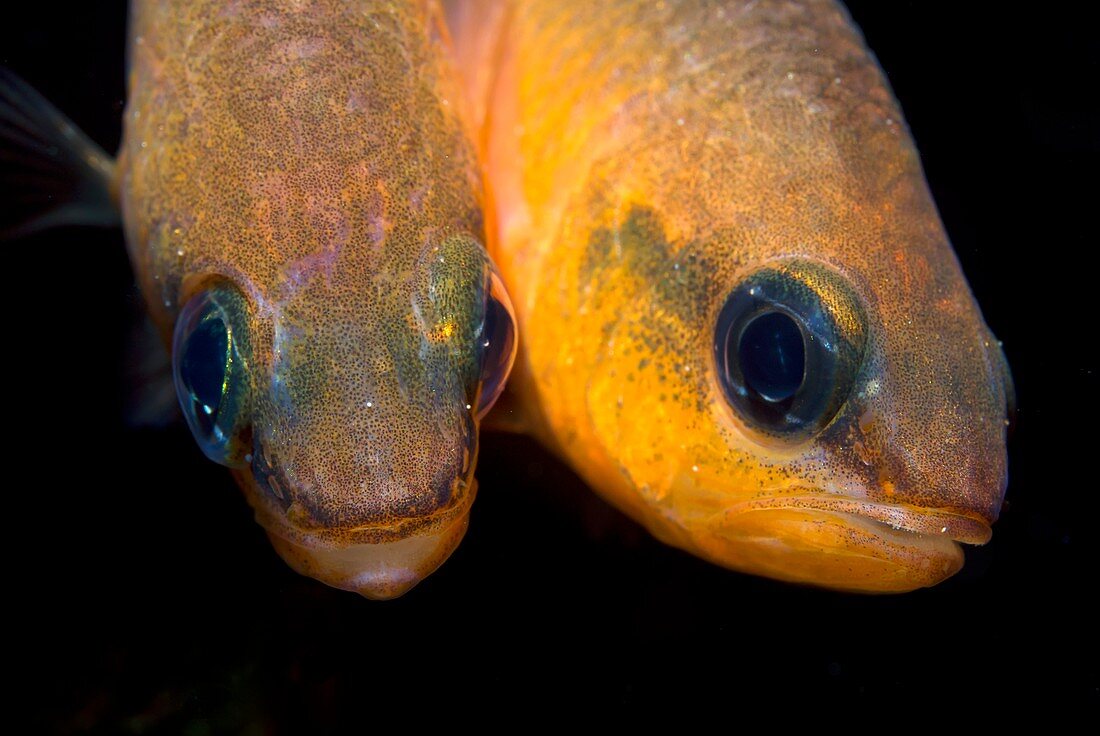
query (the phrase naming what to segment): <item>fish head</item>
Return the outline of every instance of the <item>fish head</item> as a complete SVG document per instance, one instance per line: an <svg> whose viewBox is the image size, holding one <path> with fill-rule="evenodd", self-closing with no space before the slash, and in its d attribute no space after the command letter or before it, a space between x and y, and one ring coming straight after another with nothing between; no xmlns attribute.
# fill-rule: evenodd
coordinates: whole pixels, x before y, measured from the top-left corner
<svg viewBox="0 0 1100 736"><path fill-rule="evenodd" d="M797 582L856 591L902 591L935 584L959 570L964 559L958 542L984 544L999 513L1007 480L1005 438L1012 387L1006 362L967 285L910 150L863 172L836 164L798 168L774 151L745 150L735 141L676 139L595 165L587 194L567 207L561 237L584 237L570 306L590 324L584 348L563 333L555 359L584 382L585 420L595 445L584 449L593 485L612 489L615 500L661 539L731 568Z"/></svg>
<svg viewBox="0 0 1100 736"><path fill-rule="evenodd" d="M462 539L474 497L479 418L489 409L508 375L515 346L510 304L483 246L473 234L458 232L433 238L411 259L364 264L364 249L325 252L284 268L283 278L263 283L238 270L194 278L184 286L186 304L176 323L173 354L176 386L184 413L200 446L211 459L231 467L277 551L296 570L336 587L381 599L399 596L439 566Z"/></svg>
<svg viewBox="0 0 1100 736"><path fill-rule="evenodd" d="M515 344L509 303L485 251L485 195L476 154L460 111L458 81L446 55L448 40L436 3L395 3L370 10L344 3L323 3L305 13L292 4L268 7L260 19L236 6L211 14L194 11L181 23L182 5L136 4L132 20L132 65L117 189L132 262L153 319L171 343L177 395L196 441L210 458L231 467L273 544L293 568L326 583L378 599L399 595L442 563L464 534L474 493L479 421L507 377ZM204 49L196 63L192 46Z"/></svg>

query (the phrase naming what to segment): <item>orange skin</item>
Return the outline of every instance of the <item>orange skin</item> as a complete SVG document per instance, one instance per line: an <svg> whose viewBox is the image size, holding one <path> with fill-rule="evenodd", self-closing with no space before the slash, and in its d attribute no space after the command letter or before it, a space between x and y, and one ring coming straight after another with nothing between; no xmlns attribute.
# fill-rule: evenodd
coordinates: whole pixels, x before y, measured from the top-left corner
<svg viewBox="0 0 1100 736"><path fill-rule="evenodd" d="M461 92L445 52L448 41L436 4L310 0L135 3L132 12L129 93L117 183L130 254L153 318L169 339L180 307L212 283L231 284L246 297L253 451L236 477L278 552L295 569L331 585L378 599L398 596L439 566L463 538L476 488L479 370L474 343L484 311L491 266L483 242L482 192L476 159L455 109Z"/></svg>
<svg viewBox="0 0 1100 736"><path fill-rule="evenodd" d="M915 149L886 82L845 12L830 0L799 3L545 1L451 9L452 35L482 133L481 144L496 220L489 246L513 297L523 345L510 387L536 435L565 458L592 487L663 541L735 570L844 590L893 593L936 584L956 572L964 560L958 541L982 544L998 514L1007 480L1005 438L1010 385L1005 361L968 288L927 188ZM719 383L714 347L717 317L731 291L767 264L817 293L847 335L867 345L852 387L839 409L821 430L796 442L758 432L727 400Z"/></svg>

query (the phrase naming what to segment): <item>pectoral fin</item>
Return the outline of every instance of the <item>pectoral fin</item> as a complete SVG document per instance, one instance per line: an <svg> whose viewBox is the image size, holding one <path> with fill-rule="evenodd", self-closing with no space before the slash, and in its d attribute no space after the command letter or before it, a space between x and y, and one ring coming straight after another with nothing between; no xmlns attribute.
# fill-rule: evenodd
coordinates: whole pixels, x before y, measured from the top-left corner
<svg viewBox="0 0 1100 736"><path fill-rule="evenodd" d="M545 424L536 416L532 416L531 409L534 405L531 399L527 397L525 392L529 389L530 383L523 374L519 358L503 391L493 405L489 413L482 418L479 427L481 431L520 434L539 435L538 430Z"/></svg>
<svg viewBox="0 0 1100 736"><path fill-rule="evenodd" d="M148 315L135 309L131 313L130 337L127 344L124 375L126 381L125 412L124 417L128 426L137 427L167 427L182 418L172 376L171 360L162 338Z"/></svg>

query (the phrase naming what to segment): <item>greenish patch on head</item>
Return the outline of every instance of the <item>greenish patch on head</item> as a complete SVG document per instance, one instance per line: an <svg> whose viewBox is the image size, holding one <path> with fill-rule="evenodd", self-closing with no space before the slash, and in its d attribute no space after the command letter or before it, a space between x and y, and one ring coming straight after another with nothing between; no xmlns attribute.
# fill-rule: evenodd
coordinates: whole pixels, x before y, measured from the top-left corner
<svg viewBox="0 0 1100 736"><path fill-rule="evenodd" d="M459 391L466 391L470 399L479 376L480 368L477 338L484 322L490 262L482 245L467 235L454 235L426 251L418 264L412 292L412 307L416 331L406 334L408 342L394 351L399 361L398 371L403 381L411 378L410 371L417 371L432 389L432 396L452 396Z"/></svg>

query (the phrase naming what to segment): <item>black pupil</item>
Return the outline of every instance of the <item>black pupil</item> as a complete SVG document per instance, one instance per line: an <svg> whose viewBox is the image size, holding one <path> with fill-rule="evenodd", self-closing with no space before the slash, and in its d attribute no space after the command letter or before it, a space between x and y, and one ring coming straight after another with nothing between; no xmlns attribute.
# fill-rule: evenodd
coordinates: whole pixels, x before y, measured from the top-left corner
<svg viewBox="0 0 1100 736"><path fill-rule="evenodd" d="M182 359L181 376L187 384L194 402L196 417L204 424L213 424L221 401L228 357L228 333L224 321L218 315L208 315L198 323L187 340Z"/></svg>
<svg viewBox="0 0 1100 736"><path fill-rule="evenodd" d="M745 327L738 345L739 363L747 387L768 402L776 403L791 398L802 385L805 366L805 348L801 331L793 319L782 312L770 312L757 317Z"/></svg>

